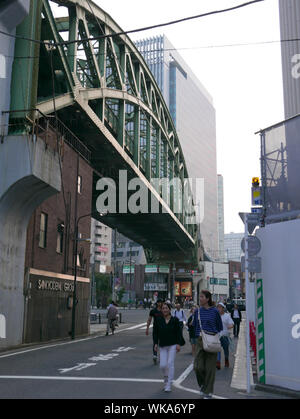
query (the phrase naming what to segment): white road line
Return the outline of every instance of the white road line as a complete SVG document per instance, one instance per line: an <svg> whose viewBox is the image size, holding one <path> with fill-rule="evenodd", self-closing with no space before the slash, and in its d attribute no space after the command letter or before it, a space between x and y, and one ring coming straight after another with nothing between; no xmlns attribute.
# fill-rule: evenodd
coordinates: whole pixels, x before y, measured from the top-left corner
<svg viewBox="0 0 300 419"><path fill-rule="evenodd" d="M70 381L103 381L110 382L108 381L115 382L131 382L152 383L162 383L165 381L161 379L149 379L127 378L119 378L97 377L73 377L51 376L7 376L3 375L5 376L0 376L0 380L3 379L27 380L47 380Z"/></svg>
<svg viewBox="0 0 300 419"><path fill-rule="evenodd" d="M147 326L143 326L145 327L141 327L141 330L143 330L147 329ZM150 329L154 326L151 324L149 328Z"/></svg>
<svg viewBox="0 0 300 419"><path fill-rule="evenodd" d="M99 334L95 336L91 336L86 338L76 340L76 339L71 341L60 343L42 346L41 347L33 348L16 352L11 353L2 355L0 355L0 359L14 356L27 353L44 349L52 348L67 345L73 344L99 338ZM141 324L133 326L134 327L125 328L114 332L117 334L127 330L132 330L146 325L148 323L141 323Z"/></svg>
<svg viewBox="0 0 300 419"><path fill-rule="evenodd" d="M194 366L193 362L181 375L178 379L173 382L173 386L178 389L190 392L196 394L200 397L199 390L192 389L185 387L184 388L181 384L188 376L192 371ZM226 398L214 395L211 397L214 399L224 399Z"/></svg>
<svg viewBox="0 0 300 419"><path fill-rule="evenodd" d="M116 331L115 334L118 333L119 333L126 330L133 330L138 328L142 328L143 326L147 325L147 323L144 323L140 324L127 328Z"/></svg>

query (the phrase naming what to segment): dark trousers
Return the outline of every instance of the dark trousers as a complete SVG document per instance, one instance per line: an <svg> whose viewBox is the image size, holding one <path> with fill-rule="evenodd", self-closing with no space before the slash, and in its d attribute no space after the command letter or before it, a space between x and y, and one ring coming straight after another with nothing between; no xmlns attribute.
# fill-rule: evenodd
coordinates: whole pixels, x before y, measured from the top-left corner
<svg viewBox="0 0 300 419"><path fill-rule="evenodd" d="M216 365L217 357L217 353L209 353L204 351L203 348L202 338L200 336L197 341L196 348L196 353L194 363L194 369L196 376L198 384L202 392L206 394L213 393L215 379Z"/></svg>
<svg viewBox="0 0 300 419"><path fill-rule="evenodd" d="M240 329L240 319L235 318L233 319L234 323L234 336L237 337L238 337Z"/></svg>
<svg viewBox="0 0 300 419"><path fill-rule="evenodd" d="M153 343L153 357L157 357L158 353L159 352L155 351L154 346L155 348L155 343Z"/></svg>

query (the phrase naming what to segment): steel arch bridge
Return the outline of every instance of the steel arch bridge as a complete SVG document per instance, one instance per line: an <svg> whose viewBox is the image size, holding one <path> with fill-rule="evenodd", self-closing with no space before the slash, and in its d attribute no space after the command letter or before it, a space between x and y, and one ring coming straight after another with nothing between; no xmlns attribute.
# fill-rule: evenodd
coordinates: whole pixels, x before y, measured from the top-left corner
<svg viewBox="0 0 300 419"><path fill-rule="evenodd" d="M99 179L106 177L114 180L119 191L120 185L120 170L125 171L129 181L135 178L141 180L147 191L150 202L155 202L160 208L159 213L152 213L148 202L148 213L131 214L123 212L109 213L99 220L112 227L144 246L148 259L153 261L157 259L172 261L178 259L197 267L198 255L198 229L196 224L189 224L182 209L193 208L192 193L187 183L188 174L179 139L170 114L152 73L134 44L109 15L89 0L56 0L52 2L45 0L37 1L31 0L30 16L17 28L17 35L37 39L41 43L33 43L20 38L16 41L11 109L37 109L45 115L56 115L85 145L91 152L91 165L94 171L93 200L94 209L99 195L97 188ZM163 187L155 183L154 179L169 179L178 178L188 192L187 197L176 193L173 187L168 186L167 195L163 195ZM63 6L64 17L54 18L52 3ZM20 95L25 80L26 86L31 86L30 94Z"/></svg>

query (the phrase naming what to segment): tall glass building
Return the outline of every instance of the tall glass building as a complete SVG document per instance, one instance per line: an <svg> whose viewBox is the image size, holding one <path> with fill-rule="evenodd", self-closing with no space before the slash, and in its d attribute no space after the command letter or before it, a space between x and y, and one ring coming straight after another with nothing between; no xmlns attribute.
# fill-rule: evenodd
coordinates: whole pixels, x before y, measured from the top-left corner
<svg viewBox="0 0 300 419"><path fill-rule="evenodd" d="M152 72L162 92L175 124L186 161L189 177L204 179L204 195L201 199L197 198L196 206L200 204L201 212L204 216L200 226L201 234L206 251L210 254L210 250L215 253L219 248L218 239L218 215L217 182L216 137L216 114L211 96L167 38L165 35L137 41L136 45Z"/></svg>
<svg viewBox="0 0 300 419"><path fill-rule="evenodd" d="M281 43L282 57L283 85L284 98L285 116L286 120L300 113L300 43L300 7L299 0L279 0L280 24L282 44Z"/></svg>

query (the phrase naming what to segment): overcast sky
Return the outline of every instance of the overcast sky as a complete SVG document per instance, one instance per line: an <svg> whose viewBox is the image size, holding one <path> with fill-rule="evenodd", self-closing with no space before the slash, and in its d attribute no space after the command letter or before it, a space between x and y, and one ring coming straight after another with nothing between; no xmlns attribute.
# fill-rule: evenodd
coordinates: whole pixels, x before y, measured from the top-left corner
<svg viewBox="0 0 300 419"><path fill-rule="evenodd" d="M217 115L217 161L218 173L224 176L225 233L243 231L243 225L237 213L250 211L251 178L260 175L260 145L259 136L254 136L255 132L284 119L281 64L280 42L257 45L212 47L222 45L259 42L280 40L278 0L266 0L233 12L203 18L158 29L130 35L133 40L160 34L165 34L213 97ZM94 0L94 2L109 14L124 30L128 30L165 22L206 12L225 8L246 2L246 0L118 0Z"/></svg>

